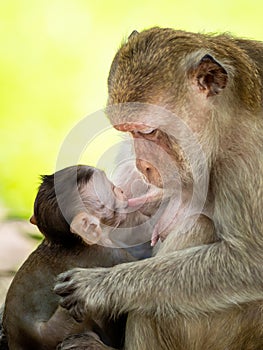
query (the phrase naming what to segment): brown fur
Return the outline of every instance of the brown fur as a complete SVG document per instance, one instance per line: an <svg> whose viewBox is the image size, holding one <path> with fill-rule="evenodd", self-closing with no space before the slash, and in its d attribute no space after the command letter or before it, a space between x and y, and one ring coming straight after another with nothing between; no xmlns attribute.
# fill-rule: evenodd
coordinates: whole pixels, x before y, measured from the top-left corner
<svg viewBox="0 0 263 350"><path fill-rule="evenodd" d="M131 37L119 50L113 62L109 78L109 105L130 102L152 103L170 110L192 128L207 158L209 177L208 196L212 211L215 239L206 243L206 236L212 230L200 219L185 233L189 221L173 227L155 257L139 262L117 266L111 269L97 269L93 270L75 269L62 275L57 286L57 292L64 296L63 304L75 316L84 315L87 309L92 312L106 312L117 315L123 312L129 312L124 350L259 350L263 348L263 270L262 266L263 250L262 218L263 194L263 119L262 107L263 44L253 41L238 39L225 35L214 36L190 33L168 29L153 28ZM162 165L168 175L173 161L177 164L185 192L191 191L193 184L190 166L184 152L178 147L173 129L173 121L141 113L132 113L122 105L119 110L109 113L112 123L120 130L129 131L137 138L150 141L145 147L157 143L172 156L171 163ZM191 247L179 246L181 237L195 237L202 234L204 241L197 242L193 239ZM144 134L140 129L142 124L155 127L158 133ZM135 138L136 156L145 160L142 147L137 147ZM149 179L159 185L158 173L155 177ZM147 169L138 163L141 171L147 175ZM107 349L99 344L96 349Z"/></svg>

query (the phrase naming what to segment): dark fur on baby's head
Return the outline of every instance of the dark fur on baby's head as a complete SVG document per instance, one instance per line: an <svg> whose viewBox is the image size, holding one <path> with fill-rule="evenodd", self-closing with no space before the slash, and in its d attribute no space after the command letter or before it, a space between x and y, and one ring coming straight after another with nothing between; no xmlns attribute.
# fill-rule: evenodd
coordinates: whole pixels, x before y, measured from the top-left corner
<svg viewBox="0 0 263 350"><path fill-rule="evenodd" d="M34 219L39 229L49 241L58 243L60 242L64 244L70 241L79 240L80 239L70 231L70 222L77 213L83 206L82 200L80 196L81 190L86 183L90 180L95 170L94 168L84 165L77 165L75 166L71 166L56 172L55 174L41 176L42 182L35 200L34 207Z"/></svg>

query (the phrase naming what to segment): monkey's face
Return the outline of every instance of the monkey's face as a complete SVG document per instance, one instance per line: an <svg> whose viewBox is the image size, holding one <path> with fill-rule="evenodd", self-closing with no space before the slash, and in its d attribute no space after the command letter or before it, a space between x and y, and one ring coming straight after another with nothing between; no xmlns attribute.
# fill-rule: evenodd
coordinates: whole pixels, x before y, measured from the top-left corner
<svg viewBox="0 0 263 350"><path fill-rule="evenodd" d="M110 226L116 226L126 218L127 212L128 201L122 190L109 181L104 172L96 170L87 184L85 190L87 194L84 199L84 203L89 211L101 221L101 223Z"/></svg>
<svg viewBox="0 0 263 350"><path fill-rule="evenodd" d="M153 28L130 38L119 50L113 62L108 80L109 94L109 117L114 127L121 131L130 132L134 140L134 148L136 156L136 165L151 183L159 187L177 189L179 183L188 193L192 191L195 184L203 175L207 163L209 168L218 149L220 135L216 132L219 121L214 117L221 107L222 111L230 101L224 90L227 86L228 80L227 64L223 67L225 57L206 36L167 29Z"/></svg>
<svg viewBox="0 0 263 350"><path fill-rule="evenodd" d="M153 128L146 124L143 124L143 116L139 123L128 122L126 123L115 125L115 128L121 131L129 131L133 139L134 150L136 157L136 166L141 173L145 176L149 183L157 187L167 190L172 189L174 192L178 186L178 182L182 182L186 186L190 186L192 182L191 167L184 150L174 137L158 127Z"/></svg>
<svg viewBox="0 0 263 350"><path fill-rule="evenodd" d="M133 138L134 149L136 158L136 165L140 172L145 175L148 181L159 189L136 198L129 199L129 205L134 207L150 202L154 205L162 196L162 203L167 204L167 197L171 204L163 222L167 221L172 214L178 212L179 219L186 215L202 211L208 197L211 166L215 161L224 137L224 130L220 127L222 118L227 118L227 108L231 108L231 91L228 87L229 73L227 69L229 56L225 61L225 53L217 49L206 36L167 29L154 28L138 34L127 41L119 50L113 62L109 76L108 85L109 96L107 112L113 126L120 131L129 132ZM222 135L217 131L221 129Z"/></svg>

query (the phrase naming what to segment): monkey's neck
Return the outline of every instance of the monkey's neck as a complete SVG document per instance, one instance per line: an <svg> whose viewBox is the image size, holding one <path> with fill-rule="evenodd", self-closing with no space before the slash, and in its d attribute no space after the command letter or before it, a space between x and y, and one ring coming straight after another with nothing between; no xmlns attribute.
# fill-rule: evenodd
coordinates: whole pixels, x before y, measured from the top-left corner
<svg viewBox="0 0 263 350"><path fill-rule="evenodd" d="M81 238L73 233L69 231L70 232L59 232L59 234L55 234L53 235L49 233L50 234L47 234L43 233L45 238L45 241L50 245L62 246L66 248L68 248L80 246L84 244Z"/></svg>

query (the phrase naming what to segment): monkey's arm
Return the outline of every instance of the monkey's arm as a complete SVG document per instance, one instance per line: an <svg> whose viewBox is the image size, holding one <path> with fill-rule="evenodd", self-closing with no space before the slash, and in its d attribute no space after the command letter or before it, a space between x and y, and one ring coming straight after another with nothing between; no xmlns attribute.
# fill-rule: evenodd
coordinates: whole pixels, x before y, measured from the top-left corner
<svg viewBox="0 0 263 350"><path fill-rule="evenodd" d="M54 347L60 342L67 336L74 333L78 333L83 331L84 327L82 323L78 323L71 317L67 311L59 306L51 317L48 321L40 321L36 322L34 326L35 326L39 337L42 343L46 344L50 347Z"/></svg>
<svg viewBox="0 0 263 350"><path fill-rule="evenodd" d="M63 297L61 305L68 309L75 318L81 320L87 310L96 312L116 314L133 310L152 313L158 312L171 313L179 311L185 313L208 312L217 311L236 304L262 299L263 279L263 271L260 267L261 263L243 255L239 251L232 248L225 242L218 242L213 244L200 246L182 250L138 262L119 265L109 269L102 268L98 269L74 269L60 275L55 290L59 294Z"/></svg>

